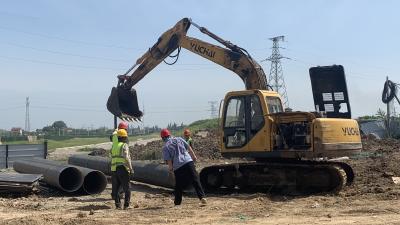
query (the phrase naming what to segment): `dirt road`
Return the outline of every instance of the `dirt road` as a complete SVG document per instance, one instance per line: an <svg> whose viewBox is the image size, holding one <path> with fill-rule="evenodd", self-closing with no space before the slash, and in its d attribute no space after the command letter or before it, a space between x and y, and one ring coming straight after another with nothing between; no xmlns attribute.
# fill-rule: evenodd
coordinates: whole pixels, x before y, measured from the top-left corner
<svg viewBox="0 0 400 225"><path fill-rule="evenodd" d="M77 146L60 148L56 148L53 152L50 152L47 158L51 160L63 161L67 161L67 160L70 155L77 154L88 154L88 152L78 150L86 148L91 149L104 149L108 150L111 149L112 142L105 142L105 143L93 144L89 145ZM149 142L153 142L154 141L159 140L159 138L153 138L149 139L142 139L132 142L129 143L130 146L139 145L145 145Z"/></svg>
<svg viewBox="0 0 400 225"><path fill-rule="evenodd" d="M399 200L378 200L373 196L367 196L363 198L342 196L316 196L293 198L282 196L271 196L264 194L235 194L223 196L208 196L209 204L204 207L199 207L197 198L190 196L185 197L182 205L178 207L173 207L172 196L170 192L162 189L136 183L132 184L133 195L132 201L139 206L128 210L115 210L110 199L110 187L100 195L79 197L36 196L14 199L0 198L0 224L22 224L26 225L47 224L63 224L67 225L84 224L88 225L101 224L222 224L400 224L400 217L399 213L400 204Z"/></svg>
<svg viewBox="0 0 400 225"><path fill-rule="evenodd" d="M84 224L88 225L101 224L233 224L356 224L400 224L400 185L394 183L392 177L400 177L400 142L396 140L374 140L364 142L363 153L347 162L355 169L356 178L353 185L345 188L337 195L330 194L324 195L295 197L274 195L266 193L215 195L208 196L209 205L200 208L198 199L192 194L186 195L181 206L173 207L173 196L171 190L164 189L139 183L132 182L133 195L132 200L138 207L127 210L115 210L110 195L110 184L102 194L93 196L67 196L54 191L43 191L38 194L20 198L4 197L0 199L0 224L21 224L26 225L49 224L62 224L67 225ZM202 153L204 161L211 155L218 158L213 149L215 148L213 138L209 137L203 139L197 139L198 151L205 147L210 151ZM154 150L159 148L158 144L152 143L148 147L154 146ZM144 147L137 147L133 150L144 151Z"/></svg>

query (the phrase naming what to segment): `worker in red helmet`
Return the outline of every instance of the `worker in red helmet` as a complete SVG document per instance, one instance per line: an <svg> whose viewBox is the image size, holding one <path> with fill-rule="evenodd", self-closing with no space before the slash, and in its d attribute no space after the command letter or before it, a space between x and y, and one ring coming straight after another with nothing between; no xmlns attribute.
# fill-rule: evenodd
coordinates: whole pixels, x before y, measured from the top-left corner
<svg viewBox="0 0 400 225"><path fill-rule="evenodd" d="M119 123L118 128L119 129L123 129L127 131L128 131L128 126L129 126L127 122L122 121L122 122Z"/></svg>
<svg viewBox="0 0 400 225"><path fill-rule="evenodd" d="M205 197L204 191L200 183L199 177L195 168L194 161L197 160L196 156L189 144L181 137L172 137L170 131L167 129L162 129L160 135L164 142L164 146L162 150L163 159L165 160L168 165L169 172L174 174L175 178L175 186L174 193L175 197L174 204L176 205L180 205L182 201L183 190L187 185L191 184L194 188L200 201L203 205L207 204Z"/></svg>
<svg viewBox="0 0 400 225"><path fill-rule="evenodd" d="M185 128L183 134L184 140L189 144L192 149L194 149L193 142L193 140L191 136L191 131L187 128Z"/></svg>

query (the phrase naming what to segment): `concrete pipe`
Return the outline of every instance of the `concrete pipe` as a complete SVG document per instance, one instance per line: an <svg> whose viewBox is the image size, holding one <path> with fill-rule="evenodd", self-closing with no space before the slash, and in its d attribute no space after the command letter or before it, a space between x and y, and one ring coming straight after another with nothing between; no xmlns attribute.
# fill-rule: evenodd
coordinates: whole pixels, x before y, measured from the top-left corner
<svg viewBox="0 0 400 225"><path fill-rule="evenodd" d="M74 192L78 190L82 186L83 182L83 177L81 172L76 168L71 166L59 164L58 165L45 163L49 160L35 158L30 160L16 160L13 164L14 170L20 173L39 174L43 174L43 180L47 183L64 191L69 192Z"/></svg>

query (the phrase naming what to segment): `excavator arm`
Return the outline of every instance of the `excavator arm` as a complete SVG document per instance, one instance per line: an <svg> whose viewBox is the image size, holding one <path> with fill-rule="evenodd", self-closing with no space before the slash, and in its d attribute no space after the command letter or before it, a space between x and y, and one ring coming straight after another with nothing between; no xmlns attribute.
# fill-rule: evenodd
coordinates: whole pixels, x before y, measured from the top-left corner
<svg viewBox="0 0 400 225"><path fill-rule="evenodd" d="M136 92L133 86L146 76L152 70L174 52L178 49L177 57L182 47L232 71L241 78L245 85L246 89L258 89L267 90L266 76L260 65L243 49L223 39L212 33L205 28L199 26L186 17L178 22L175 26L163 33L155 44L141 57L136 62L124 75L118 75L118 86L113 88L107 103L107 107L110 112L116 116L124 120L139 120L143 113L139 110ZM187 36L186 34L191 25L195 26L202 32L225 46L225 48L211 44L201 40ZM134 68L135 70L131 73Z"/></svg>

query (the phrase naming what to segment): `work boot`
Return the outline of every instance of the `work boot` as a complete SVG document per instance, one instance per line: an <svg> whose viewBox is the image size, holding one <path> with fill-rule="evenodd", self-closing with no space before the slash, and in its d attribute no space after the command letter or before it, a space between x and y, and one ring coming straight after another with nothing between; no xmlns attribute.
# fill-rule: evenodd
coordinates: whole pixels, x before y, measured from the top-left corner
<svg viewBox="0 0 400 225"><path fill-rule="evenodd" d="M116 209L121 209L121 205L119 204L117 204L115 205Z"/></svg>
<svg viewBox="0 0 400 225"><path fill-rule="evenodd" d="M128 205L124 205L124 208L122 209L127 210L132 208Z"/></svg>
<svg viewBox="0 0 400 225"><path fill-rule="evenodd" d="M207 205L207 201L206 198L201 198L200 200L200 204L203 206Z"/></svg>

